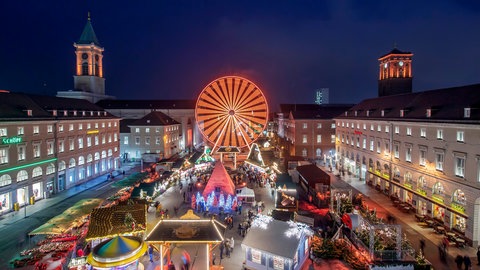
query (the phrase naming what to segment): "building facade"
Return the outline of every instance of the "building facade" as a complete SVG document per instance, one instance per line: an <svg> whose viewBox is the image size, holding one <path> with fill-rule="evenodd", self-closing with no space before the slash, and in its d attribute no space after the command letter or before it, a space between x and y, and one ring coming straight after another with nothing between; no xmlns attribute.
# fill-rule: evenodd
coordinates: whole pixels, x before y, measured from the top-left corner
<svg viewBox="0 0 480 270"><path fill-rule="evenodd" d="M358 177L387 195L396 197L412 206L416 213L434 218L449 228L462 234L475 246L480 242L480 147L478 140L480 133L480 111L477 106L480 102L480 84L466 86L370 99L366 100L346 111L336 118L336 144L338 168Z"/></svg>
<svg viewBox="0 0 480 270"><path fill-rule="evenodd" d="M2 212L6 212L41 199L47 198L53 194L73 187L114 169L118 168L119 144L119 119L108 113L101 108L85 100L73 100L61 98L14 93L2 92L0 96L1 109L0 114L0 200Z"/></svg>
<svg viewBox="0 0 480 270"><path fill-rule="evenodd" d="M158 111L154 111L139 119L132 120L123 124L127 128L122 128L120 150L123 159L140 159L146 162L156 162L163 159L167 159L181 152L180 144L181 136L181 124L171 118L163 113Z"/></svg>

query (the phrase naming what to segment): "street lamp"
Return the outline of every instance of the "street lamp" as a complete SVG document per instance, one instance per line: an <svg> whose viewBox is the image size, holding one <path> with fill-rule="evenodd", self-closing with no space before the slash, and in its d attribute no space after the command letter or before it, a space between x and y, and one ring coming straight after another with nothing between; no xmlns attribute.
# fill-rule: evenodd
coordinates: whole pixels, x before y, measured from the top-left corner
<svg viewBox="0 0 480 270"><path fill-rule="evenodd" d="M27 187L23 187L24 191L23 198L24 196L24 218L27 218L27 197L26 199L27 195L26 197L27 189Z"/></svg>

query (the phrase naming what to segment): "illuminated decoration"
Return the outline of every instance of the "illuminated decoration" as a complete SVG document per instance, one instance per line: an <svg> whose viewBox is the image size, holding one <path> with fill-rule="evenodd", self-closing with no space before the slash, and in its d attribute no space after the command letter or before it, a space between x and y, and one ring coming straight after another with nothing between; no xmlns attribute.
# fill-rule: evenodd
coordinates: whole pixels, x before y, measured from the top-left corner
<svg viewBox="0 0 480 270"><path fill-rule="evenodd" d="M96 134L100 133L99 132L99 130L97 129L93 129L95 130L89 130L87 131L87 135Z"/></svg>
<svg viewBox="0 0 480 270"><path fill-rule="evenodd" d="M435 194L433 194L432 197L432 199L443 204L444 203L444 199L441 197Z"/></svg>
<svg viewBox="0 0 480 270"><path fill-rule="evenodd" d="M268 119L268 105L265 97L260 89L252 82L244 78L235 76L225 76L217 79L208 84L202 91L199 96L196 103L195 114L197 125L202 134L207 141L213 144L212 151L221 146L232 147L245 147L251 145L262 133L266 127Z"/></svg>
<svg viewBox="0 0 480 270"><path fill-rule="evenodd" d="M466 214L465 213L465 208L464 206L454 202L452 202L450 206L451 206L452 209L458 212Z"/></svg>
<svg viewBox="0 0 480 270"><path fill-rule="evenodd" d="M225 208L228 209L232 209L232 196L229 194L227 197L226 201L225 202Z"/></svg>
<svg viewBox="0 0 480 270"><path fill-rule="evenodd" d="M218 203L218 206L223 208L225 205L225 198L223 193L221 194L220 195Z"/></svg>
<svg viewBox="0 0 480 270"><path fill-rule="evenodd" d="M292 237L293 236L299 239L302 235L311 236L313 235L313 231L309 228L309 225L302 223L294 222L290 220L286 222L289 224L289 229L285 231L285 235L288 237Z"/></svg>
<svg viewBox="0 0 480 270"><path fill-rule="evenodd" d="M266 230L268 226L268 224L274 219L270 216L268 216L260 214L261 215L257 215L257 216L253 221L251 225L251 227L257 227Z"/></svg>
<svg viewBox="0 0 480 270"><path fill-rule="evenodd" d="M15 137L3 138L2 137L1 143L4 144L17 144L22 143L23 139L22 137L18 136L13 136Z"/></svg>
<svg viewBox="0 0 480 270"><path fill-rule="evenodd" d="M125 267L127 270L129 266L137 264L137 260L143 256L147 251L147 245L140 237L128 236L117 236L113 238L103 242L96 246L87 258L87 262L92 266L97 268Z"/></svg>
<svg viewBox="0 0 480 270"><path fill-rule="evenodd" d="M34 166L40 165L45 163L52 162L57 160L57 158L54 158L50 159L42 161L32 163L19 166L8 168L9 169L0 170L0 174L5 173L11 171L17 170Z"/></svg>
<svg viewBox="0 0 480 270"><path fill-rule="evenodd" d="M265 164L262 157L261 152L257 144L255 143L253 143L250 149L250 151L245 162L254 166L259 167L264 170L265 166Z"/></svg>

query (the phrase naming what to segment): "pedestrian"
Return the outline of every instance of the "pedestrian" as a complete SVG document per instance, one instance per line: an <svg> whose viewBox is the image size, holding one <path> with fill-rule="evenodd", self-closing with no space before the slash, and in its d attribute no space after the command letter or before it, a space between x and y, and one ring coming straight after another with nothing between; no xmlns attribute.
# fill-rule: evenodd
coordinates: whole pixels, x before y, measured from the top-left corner
<svg viewBox="0 0 480 270"><path fill-rule="evenodd" d="M220 250L220 260L224 259L223 258L223 254L225 246L224 242L223 240L220 244L219 248Z"/></svg>
<svg viewBox="0 0 480 270"><path fill-rule="evenodd" d="M472 264L471 261L470 257L467 255L466 254L463 258L464 264L464 269L466 270L470 270Z"/></svg>
<svg viewBox="0 0 480 270"><path fill-rule="evenodd" d="M230 245L229 240L228 238L225 242L225 253L226 257L230 258Z"/></svg>
<svg viewBox="0 0 480 270"><path fill-rule="evenodd" d="M462 270L463 261L463 257L461 255L457 255L454 261L455 261L458 270Z"/></svg>
<svg viewBox="0 0 480 270"><path fill-rule="evenodd" d="M476 252L477 258L477 265L480 265L480 245L477 249L477 254Z"/></svg>
<svg viewBox="0 0 480 270"><path fill-rule="evenodd" d="M229 246L230 250L230 253L232 253L234 248L234 240L233 235L230 240L230 248Z"/></svg>
<svg viewBox="0 0 480 270"><path fill-rule="evenodd" d="M422 253L423 255L424 253L424 249L426 244L424 239L420 239L420 249Z"/></svg>
<svg viewBox="0 0 480 270"><path fill-rule="evenodd" d="M153 248L150 244L148 247L148 252L150 260L150 262L153 262Z"/></svg>

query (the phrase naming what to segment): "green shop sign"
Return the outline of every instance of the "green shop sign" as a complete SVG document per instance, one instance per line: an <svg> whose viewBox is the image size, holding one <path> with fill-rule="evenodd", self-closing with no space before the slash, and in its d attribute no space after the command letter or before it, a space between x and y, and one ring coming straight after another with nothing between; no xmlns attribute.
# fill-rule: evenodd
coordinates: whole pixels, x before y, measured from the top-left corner
<svg viewBox="0 0 480 270"><path fill-rule="evenodd" d="M461 213L465 213L465 207L457 203L452 202L451 205L450 205L452 209L456 211Z"/></svg>
<svg viewBox="0 0 480 270"><path fill-rule="evenodd" d="M425 190L421 189L418 189L416 190L418 194L425 196L427 195L425 194L427 194Z"/></svg>
<svg viewBox="0 0 480 270"><path fill-rule="evenodd" d="M441 197L437 195L432 195L432 199L443 204L444 203L444 199Z"/></svg>
<svg viewBox="0 0 480 270"><path fill-rule="evenodd" d="M18 144L22 142L23 141L22 137L16 136L15 137L3 138L2 139L2 144Z"/></svg>

